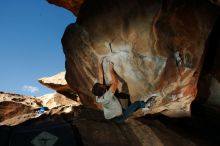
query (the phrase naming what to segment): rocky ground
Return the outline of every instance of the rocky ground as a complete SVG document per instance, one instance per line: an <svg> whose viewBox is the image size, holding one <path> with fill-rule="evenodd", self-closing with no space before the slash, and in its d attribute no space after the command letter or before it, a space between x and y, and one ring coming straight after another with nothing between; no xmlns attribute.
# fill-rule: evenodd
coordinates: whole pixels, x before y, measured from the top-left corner
<svg viewBox="0 0 220 146"><path fill-rule="evenodd" d="M59 135L60 133L54 132L55 129L59 128L57 121L61 121L69 125L71 127L67 129L76 133L77 130L78 136L68 135L68 131L61 131L61 133L65 135L71 139L77 139L77 145L99 146L103 145L108 146L174 146L178 145L181 146L212 146L219 145L220 141L220 137L218 133L220 129L218 124L220 120L218 116L214 114L210 117L210 110L206 110L203 106L201 111L190 118L182 118L172 119L161 115L147 116L141 118L135 119L131 119L127 120L124 124L117 124L111 121L105 120L101 111L81 106L73 108L73 109L70 113L54 114L45 114L38 118L29 120L17 126L12 127L2 126L0 128L0 134L2 140L0 144L3 146L1 143L6 134L8 134L8 140L12 141L16 139L13 135L16 135L18 129L22 129L25 136L25 130L29 129L29 135L33 135L34 131L30 129L36 129L35 126L41 125L41 130L38 129L38 134L42 132L54 130L51 133L55 135ZM20 140L25 140L25 137L20 136ZM65 145L69 146L67 141L63 141Z"/></svg>
<svg viewBox="0 0 220 146"><path fill-rule="evenodd" d="M71 112L73 106L77 106L81 104L80 102L69 99L63 95L55 92L55 93L48 94L40 97L23 96L23 95L0 92L0 125L8 125L10 126L17 125L31 119L40 117L42 114L46 114L51 115L65 113ZM41 114L37 113L37 112L40 107L47 107L49 110Z"/></svg>

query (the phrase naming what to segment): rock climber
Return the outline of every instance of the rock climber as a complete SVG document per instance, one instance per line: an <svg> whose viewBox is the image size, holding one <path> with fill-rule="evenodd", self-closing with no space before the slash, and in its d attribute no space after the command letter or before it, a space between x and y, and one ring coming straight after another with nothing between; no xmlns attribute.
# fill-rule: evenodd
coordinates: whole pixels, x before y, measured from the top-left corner
<svg viewBox="0 0 220 146"><path fill-rule="evenodd" d="M93 85L92 92L96 97L96 102L102 104L104 115L105 118L107 119L111 119L116 122L119 123L123 123L128 117L132 115L133 112L140 108L149 108L150 103L153 102L153 98L148 98L150 99L145 102L146 101L137 101L131 104L124 110L123 110L121 105L119 101L115 95L116 89L117 91L119 80L118 82L117 76L113 68L113 63L109 63L109 70L112 82L111 80L111 82L109 90L106 85L104 83L104 74L102 62L98 64L98 82Z"/></svg>

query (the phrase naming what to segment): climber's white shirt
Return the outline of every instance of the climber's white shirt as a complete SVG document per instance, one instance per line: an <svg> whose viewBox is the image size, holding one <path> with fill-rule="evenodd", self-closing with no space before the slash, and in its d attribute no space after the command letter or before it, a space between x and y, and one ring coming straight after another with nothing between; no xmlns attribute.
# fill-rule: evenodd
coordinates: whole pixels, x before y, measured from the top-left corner
<svg viewBox="0 0 220 146"><path fill-rule="evenodd" d="M100 97L96 97L96 102L101 103L103 108L105 118L107 119L111 119L115 117L120 116L122 113L122 109L121 105L118 100L110 90L108 90L104 95Z"/></svg>

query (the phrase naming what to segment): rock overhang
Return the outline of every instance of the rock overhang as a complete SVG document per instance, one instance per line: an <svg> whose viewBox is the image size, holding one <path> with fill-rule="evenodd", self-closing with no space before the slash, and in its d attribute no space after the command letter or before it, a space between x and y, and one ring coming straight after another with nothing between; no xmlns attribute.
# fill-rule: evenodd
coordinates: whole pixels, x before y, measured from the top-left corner
<svg viewBox="0 0 220 146"><path fill-rule="evenodd" d="M146 99L152 94L156 92L160 92L161 96L154 111L149 111L146 113L154 113L161 112L169 116L180 115L178 116L190 115L190 104L195 99L197 91L197 83L202 63L205 43L214 24L214 22L218 14L215 14L210 2L204 0L201 2L195 0L191 2L170 0L166 2L158 0L153 2L147 1L118 1L114 0L110 1L88 1L84 2L80 10L76 23L72 24L67 27L63 37L62 42L67 63L66 64L67 73L66 78L72 88L78 88L81 93L92 103L90 91L93 84L96 78L96 67L99 59L104 57L104 69L106 82L110 83L108 68L108 62L114 62L114 68L121 80L121 91L131 94L131 101L142 100ZM128 4L125 9L123 5L124 2Z"/></svg>

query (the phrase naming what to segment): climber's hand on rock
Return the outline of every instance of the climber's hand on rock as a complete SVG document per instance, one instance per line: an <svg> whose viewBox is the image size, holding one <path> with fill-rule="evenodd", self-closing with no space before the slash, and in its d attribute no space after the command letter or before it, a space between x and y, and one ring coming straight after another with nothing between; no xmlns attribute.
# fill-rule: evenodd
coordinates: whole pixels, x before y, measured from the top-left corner
<svg viewBox="0 0 220 146"><path fill-rule="evenodd" d="M105 57L98 57L99 64L102 64L104 60Z"/></svg>
<svg viewBox="0 0 220 146"><path fill-rule="evenodd" d="M110 87L111 92L114 93L115 93L115 92L118 87L118 80L116 76L116 74L113 68L113 63L111 62L109 62L109 71L112 79L112 83Z"/></svg>

